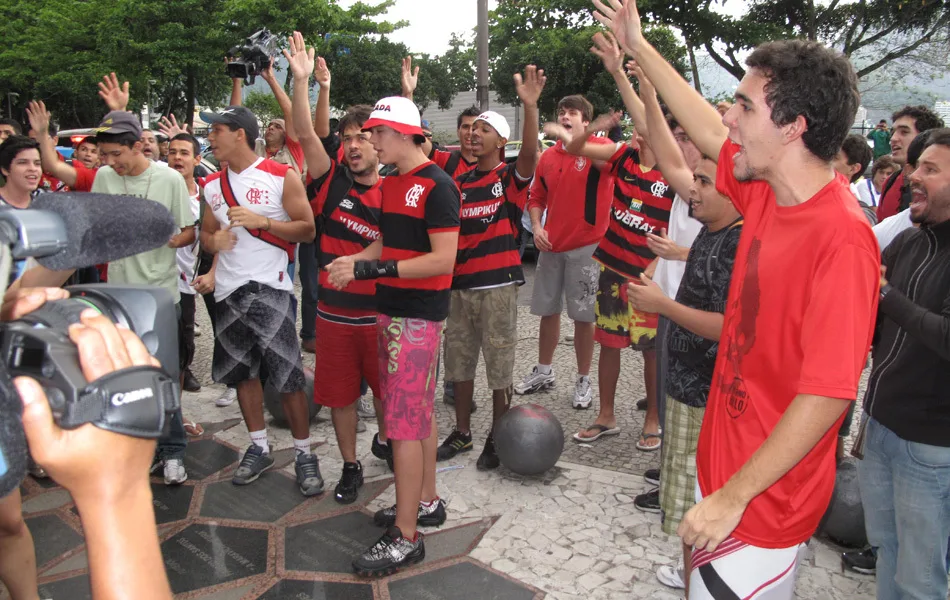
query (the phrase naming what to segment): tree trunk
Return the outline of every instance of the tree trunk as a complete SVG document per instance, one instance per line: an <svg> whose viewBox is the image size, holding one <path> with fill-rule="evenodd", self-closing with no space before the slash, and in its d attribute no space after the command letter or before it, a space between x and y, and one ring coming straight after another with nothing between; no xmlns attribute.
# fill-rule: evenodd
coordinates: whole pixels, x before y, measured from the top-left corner
<svg viewBox="0 0 950 600"><path fill-rule="evenodd" d="M817 14L814 0L807 0L805 8L806 13L805 17L804 32L806 38L811 41L817 41Z"/></svg>
<svg viewBox="0 0 950 600"><path fill-rule="evenodd" d="M183 120L187 125L189 131L194 131L193 123L194 117L196 97L196 78L193 66L189 67L186 76L186 113Z"/></svg>
<svg viewBox="0 0 950 600"><path fill-rule="evenodd" d="M702 94L702 90L698 67L695 56L692 41L690 38L686 38L686 45L694 87L699 94Z"/></svg>

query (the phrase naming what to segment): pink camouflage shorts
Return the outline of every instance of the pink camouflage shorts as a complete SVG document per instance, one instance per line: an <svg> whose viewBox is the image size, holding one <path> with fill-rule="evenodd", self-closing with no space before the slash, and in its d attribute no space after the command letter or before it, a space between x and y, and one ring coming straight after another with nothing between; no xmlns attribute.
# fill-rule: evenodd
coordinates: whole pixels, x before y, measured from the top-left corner
<svg viewBox="0 0 950 600"><path fill-rule="evenodd" d="M423 319L395 317L378 314L379 381L384 424L388 438L396 440L422 440L428 438L431 432L439 355L443 324Z"/></svg>

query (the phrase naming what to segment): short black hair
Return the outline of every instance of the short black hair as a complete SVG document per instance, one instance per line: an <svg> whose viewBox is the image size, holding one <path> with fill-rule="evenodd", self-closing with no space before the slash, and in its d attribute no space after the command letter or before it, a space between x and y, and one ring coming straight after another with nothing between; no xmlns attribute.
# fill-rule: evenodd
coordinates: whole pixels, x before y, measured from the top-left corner
<svg viewBox="0 0 950 600"><path fill-rule="evenodd" d="M363 125L368 121L373 110L372 106L361 104L349 107L343 117L339 119L337 126L337 130L341 137L347 128L356 127L362 129Z"/></svg>
<svg viewBox="0 0 950 600"><path fill-rule="evenodd" d="M925 105L912 106L908 105L899 110L892 115L892 122L903 117L909 117L913 119L915 123L915 127L918 133L937 128L943 128L945 124L942 118Z"/></svg>
<svg viewBox="0 0 950 600"><path fill-rule="evenodd" d="M908 146L907 151L907 162L911 167L916 168L920 156L925 148L930 145L929 142L933 132L940 131L940 129L929 129L918 134Z"/></svg>
<svg viewBox="0 0 950 600"><path fill-rule="evenodd" d="M0 125L8 125L12 126L14 130L16 135L22 135L23 131L22 127L20 123L14 119L10 118L0 118Z"/></svg>
<svg viewBox="0 0 950 600"><path fill-rule="evenodd" d="M887 124L887 120L885 119L881 119L879 122L879 124Z"/></svg>
<svg viewBox="0 0 950 600"><path fill-rule="evenodd" d="M924 149L934 145L940 145L950 149L950 128L938 128L930 132L930 136L925 145Z"/></svg>
<svg viewBox="0 0 950 600"><path fill-rule="evenodd" d="M9 172L12 164L18 154L26 150L34 149L39 151L40 147L37 141L29 137L17 134L9 137L0 145L0 169Z"/></svg>
<svg viewBox="0 0 950 600"><path fill-rule="evenodd" d="M860 170L851 177L851 183L853 183L862 177L873 158L873 153L866 140L863 136L855 134L850 134L845 138L841 149L847 158L848 165L859 164Z"/></svg>
<svg viewBox="0 0 950 600"><path fill-rule="evenodd" d="M200 155L201 149L200 144L197 139L192 135L186 132L182 132L174 136L171 140L166 140L170 142L173 141L185 141L191 143L193 147L193 153L196 157Z"/></svg>
<svg viewBox="0 0 950 600"><path fill-rule="evenodd" d="M98 142L96 136L90 135L84 137L76 146L77 150L81 146L85 144L89 144L97 147Z"/></svg>
<svg viewBox="0 0 950 600"><path fill-rule="evenodd" d="M582 119L589 123L593 118L593 106L584 96L577 94L564 97L559 102L557 106L558 113L563 109L574 109L579 111L582 115Z"/></svg>
<svg viewBox="0 0 950 600"><path fill-rule="evenodd" d="M785 40L765 43L758 46L746 60L748 67L760 70L768 80L765 86L766 101L771 111L771 121L779 127L792 123L800 116L804 117L808 128L801 137L807 150L823 161L830 162L838 152L853 123L860 101L857 75L847 57L816 42L803 40Z"/></svg>
<svg viewBox="0 0 950 600"><path fill-rule="evenodd" d="M130 148L134 147L135 143L140 142L140 138L133 133L129 132L117 133L111 133L113 134L103 132L97 135L97 143L105 143L118 144Z"/></svg>
<svg viewBox="0 0 950 600"><path fill-rule="evenodd" d="M481 114L481 110L476 106L472 105L464 110L458 115L457 120L457 129L461 128L463 117L477 117Z"/></svg>

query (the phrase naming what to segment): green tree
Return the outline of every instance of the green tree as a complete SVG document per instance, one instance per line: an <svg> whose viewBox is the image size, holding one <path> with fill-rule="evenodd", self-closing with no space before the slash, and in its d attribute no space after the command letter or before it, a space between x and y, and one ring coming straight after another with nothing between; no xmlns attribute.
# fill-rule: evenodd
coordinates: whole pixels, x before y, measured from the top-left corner
<svg viewBox="0 0 950 600"><path fill-rule="evenodd" d="M279 105L276 99L272 93L252 90L245 97L243 101L243 105L250 110L265 124L275 118L282 118L283 114Z"/></svg>

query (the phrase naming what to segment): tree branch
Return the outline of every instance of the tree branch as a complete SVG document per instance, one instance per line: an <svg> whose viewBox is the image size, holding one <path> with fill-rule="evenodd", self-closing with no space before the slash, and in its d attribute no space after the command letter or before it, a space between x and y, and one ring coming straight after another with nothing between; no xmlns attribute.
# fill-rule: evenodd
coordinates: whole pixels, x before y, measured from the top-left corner
<svg viewBox="0 0 950 600"><path fill-rule="evenodd" d="M711 58L718 64L737 79L741 79L745 76L745 71L740 65L735 62L729 62L718 53L713 47L711 42L704 42L704 47Z"/></svg>
<svg viewBox="0 0 950 600"><path fill-rule="evenodd" d="M857 72L857 76L860 78L876 70L889 62L902 57L918 48L925 43L929 42L933 36L945 23L948 17L943 17L925 34L915 42L901 49L889 52L875 62L863 68Z"/></svg>

